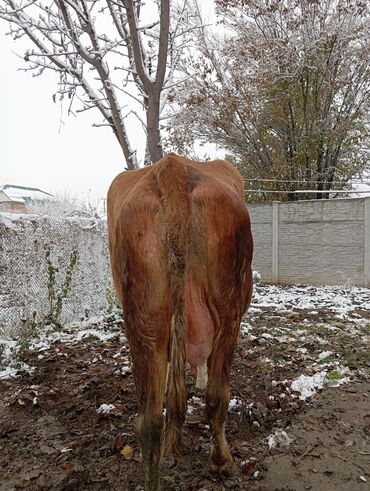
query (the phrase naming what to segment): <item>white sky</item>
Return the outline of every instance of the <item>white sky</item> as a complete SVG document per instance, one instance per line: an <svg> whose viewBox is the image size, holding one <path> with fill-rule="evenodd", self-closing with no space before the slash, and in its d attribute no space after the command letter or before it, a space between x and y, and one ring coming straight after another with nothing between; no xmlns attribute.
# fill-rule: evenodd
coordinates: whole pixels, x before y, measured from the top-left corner
<svg viewBox="0 0 370 491"><path fill-rule="evenodd" d="M99 119L99 114L87 113L79 114L77 119L73 116L63 116L65 126L60 124L60 104L53 102L52 95L56 92L58 79L55 74L45 72L43 76L35 78L28 72L16 71L23 63L12 51L20 53L24 52L20 42L14 42L9 36L5 36L8 27L5 22L0 22L0 56L2 67L0 83L0 183L36 187L52 193L69 193L76 196L90 192L95 195L104 196L111 181L123 168L124 162L119 145L109 128L94 128L90 125Z"/></svg>
<svg viewBox="0 0 370 491"><path fill-rule="evenodd" d="M123 170L125 164L120 147L110 128L93 128L92 123L102 121L98 111L90 111L74 116L63 115L61 124L61 103L54 103L52 97L57 90L58 77L50 71L35 79L30 72L17 71L26 65L14 52L23 56L26 49L33 45L26 40L13 41L11 37L5 35L8 30L8 24L0 18L0 58L1 62L0 93L0 185L7 184L36 187L53 194L66 195L95 203L101 198L105 198L107 190L113 178ZM129 130L131 134L131 143L141 154L145 143L139 141L142 137L133 126ZM202 0L201 4L206 17L214 19L214 0ZM215 147L211 145L203 150L211 157L216 157ZM359 188L366 189L362 184Z"/></svg>
<svg viewBox="0 0 370 491"><path fill-rule="evenodd" d="M125 164L119 144L109 128L92 128L92 123L101 121L100 113L91 111L80 114L76 117L63 115L64 126L60 124L61 116L60 103L54 103L52 97L57 90L58 77L51 72L45 72L42 76L34 78L30 72L16 71L26 64L12 52L23 55L26 49L32 47L31 42L23 41L13 41L11 37L5 35L8 30L8 24L0 18L0 58L1 62L0 93L0 185L7 184L36 187L51 193L66 194L76 197L95 200L105 196L111 181L123 168ZM132 146L138 148L143 147L139 140L141 136L132 139ZM208 12L213 9L213 0L202 1L202 7L206 2Z"/></svg>

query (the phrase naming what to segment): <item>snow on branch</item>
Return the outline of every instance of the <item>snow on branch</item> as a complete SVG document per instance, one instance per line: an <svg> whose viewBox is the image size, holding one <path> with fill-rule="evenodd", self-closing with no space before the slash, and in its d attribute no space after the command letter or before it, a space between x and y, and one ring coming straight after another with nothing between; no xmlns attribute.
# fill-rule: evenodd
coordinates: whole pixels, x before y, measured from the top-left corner
<svg viewBox="0 0 370 491"><path fill-rule="evenodd" d="M153 163L162 156L161 137L159 129L159 115L167 101L169 86L180 83L181 77L177 69L191 32L186 23L189 17L187 1L183 2L181 15L177 6L171 13L169 0L141 2L133 0L59 0L52 2L44 0L1 0L0 5L0 18L9 24L9 34L16 40L26 36L29 40L29 47L22 57L25 63L24 69L40 75L47 69L58 74L59 82L56 94L61 100L68 94L69 106L77 105L75 113L96 108L103 117L105 124L111 127L123 152L127 167L134 170L138 165L136 150L130 146L126 125L131 125L134 119L139 120L141 128L145 129L144 136L147 140L145 152ZM121 107L129 106L127 114L122 114ZM168 89L163 93L164 85Z"/></svg>

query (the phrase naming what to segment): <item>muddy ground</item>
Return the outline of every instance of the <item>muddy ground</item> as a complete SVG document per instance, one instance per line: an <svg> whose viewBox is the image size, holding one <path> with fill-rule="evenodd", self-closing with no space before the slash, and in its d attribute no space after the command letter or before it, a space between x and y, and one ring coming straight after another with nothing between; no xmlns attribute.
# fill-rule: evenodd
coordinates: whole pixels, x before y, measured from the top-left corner
<svg viewBox="0 0 370 491"><path fill-rule="evenodd" d="M370 489L370 426L369 339L370 311L359 308L341 320L336 312L327 308L296 309L292 306L284 311L269 307L253 308L242 328L242 333L236 356L231 383L231 402L227 424L227 435L238 469L236 476L222 479L210 473L207 466L210 437L205 414L203 395L195 393L192 379L188 378L188 413L184 433L187 455L170 462L164 460L162 472L162 490L219 490L228 489L282 491L311 489L317 491L344 490L353 491ZM140 490L142 483L140 447L134 431L136 404L128 350L118 322L110 321L93 326L97 331L113 333L113 337L103 340L91 333L79 339L73 336L74 328L69 329L70 339L52 343L49 348L22 349L22 361L34 368L30 372L21 372L15 377L0 381L0 489L6 491L19 489L36 490ZM326 369L325 387L306 399L290 383L302 374L312 375ZM113 404L109 413L97 412L102 404Z"/></svg>

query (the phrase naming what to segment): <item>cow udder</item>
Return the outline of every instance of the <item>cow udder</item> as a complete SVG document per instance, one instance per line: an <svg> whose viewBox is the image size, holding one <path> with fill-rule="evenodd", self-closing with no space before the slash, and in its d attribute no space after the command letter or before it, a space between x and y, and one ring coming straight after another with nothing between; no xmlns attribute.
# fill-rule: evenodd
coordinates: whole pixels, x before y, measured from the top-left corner
<svg viewBox="0 0 370 491"><path fill-rule="evenodd" d="M213 340L214 330L213 322L208 309L201 294L200 288L195 285L191 275L189 275L186 284L185 307L185 323L186 353L187 361L190 365L193 374L197 367L203 365L207 360L211 352Z"/></svg>

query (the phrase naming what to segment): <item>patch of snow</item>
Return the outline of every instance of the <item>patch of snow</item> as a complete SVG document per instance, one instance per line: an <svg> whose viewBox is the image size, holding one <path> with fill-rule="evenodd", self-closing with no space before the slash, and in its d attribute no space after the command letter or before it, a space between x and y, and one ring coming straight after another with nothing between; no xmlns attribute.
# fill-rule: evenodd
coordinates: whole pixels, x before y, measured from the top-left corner
<svg viewBox="0 0 370 491"><path fill-rule="evenodd" d="M231 412L235 412L241 409L242 403L243 402L239 399L235 397L231 399L230 398L228 410Z"/></svg>
<svg viewBox="0 0 370 491"><path fill-rule="evenodd" d="M328 371L324 370L311 376L302 375L296 379L291 383L291 390L293 391L300 392L299 400L305 400L312 396L319 390L323 388L326 378L327 372Z"/></svg>
<svg viewBox="0 0 370 491"><path fill-rule="evenodd" d="M299 347L296 351L300 353L305 354L308 352L307 348Z"/></svg>
<svg viewBox="0 0 370 491"><path fill-rule="evenodd" d="M262 338L267 339L274 339L274 338L271 334L267 333L263 333L261 336Z"/></svg>
<svg viewBox="0 0 370 491"><path fill-rule="evenodd" d="M246 334L248 334L253 328L249 323L245 322L241 322L240 327L240 329L241 333Z"/></svg>
<svg viewBox="0 0 370 491"><path fill-rule="evenodd" d="M271 383L273 387L274 387L278 385L286 385L290 382L286 379L281 381L277 381L273 380Z"/></svg>
<svg viewBox="0 0 370 491"><path fill-rule="evenodd" d="M18 360L17 358L19 347L18 342L14 340L3 339L2 341L0 338L0 350L2 354L1 358L0 373L0 380L15 377L19 371L25 371L32 374L34 369L25 363Z"/></svg>
<svg viewBox="0 0 370 491"><path fill-rule="evenodd" d="M194 396L188 401L187 412L188 414L192 414L197 407L203 407L204 405L203 401L198 397Z"/></svg>
<svg viewBox="0 0 370 491"><path fill-rule="evenodd" d="M269 363L271 364L274 363L273 360L269 359L271 358L265 357L263 359L262 357L262 361L261 359L262 363L270 364Z"/></svg>
<svg viewBox="0 0 370 491"><path fill-rule="evenodd" d="M49 200L54 198L51 194L36 188L29 188L17 186L5 185L0 188L12 201L17 201L24 202L33 200L38 201Z"/></svg>
<svg viewBox="0 0 370 491"><path fill-rule="evenodd" d="M46 342L52 343L56 341L65 342L69 342L74 341L78 342L86 338L94 337L98 340L102 342L115 338L119 335L119 332L114 332L103 329L93 328L88 329L78 329L53 332L47 338ZM37 343L35 346L37 347ZM80 324L83 325L83 323Z"/></svg>
<svg viewBox="0 0 370 491"><path fill-rule="evenodd" d="M333 355L333 352L331 351L323 351L318 355L318 359L321 360L322 360L328 357L329 356Z"/></svg>
<svg viewBox="0 0 370 491"><path fill-rule="evenodd" d="M260 273L256 271L253 271L253 282L256 284L260 283L262 278Z"/></svg>
<svg viewBox="0 0 370 491"><path fill-rule="evenodd" d="M340 329L334 326L326 325L322 326L325 327L327 330L332 331L334 332L339 330Z"/></svg>
<svg viewBox="0 0 370 491"><path fill-rule="evenodd" d="M297 336L301 337L302 336L308 333L307 332L305 329L300 329L296 330L296 332Z"/></svg>
<svg viewBox="0 0 370 491"><path fill-rule="evenodd" d="M249 314L254 313L261 313L262 311L262 309L255 307L250 307L248 310L248 312Z"/></svg>
<svg viewBox="0 0 370 491"><path fill-rule="evenodd" d="M108 414L114 410L115 409L115 405L111 404L101 404L101 406L96 410L98 414Z"/></svg>
<svg viewBox="0 0 370 491"><path fill-rule="evenodd" d="M290 312L293 308L299 310L307 309L315 313L317 308L326 308L337 313L342 318L350 312L356 309L370 310L370 289L365 288L355 287L350 289L343 286L324 286L320 287L310 286L302 286L296 285L283 288L277 285L260 285L254 292L252 307L258 308L263 307L273 307L277 310L286 312Z"/></svg>
<svg viewBox="0 0 370 491"><path fill-rule="evenodd" d="M314 336L313 338L312 336L312 341L314 341L319 344L323 345L325 344L329 344L327 340L319 336Z"/></svg>
<svg viewBox="0 0 370 491"><path fill-rule="evenodd" d="M275 430L273 434L269 435L267 438L267 442L270 449L274 448L279 445L283 445L286 446L292 443L293 439L289 437L287 433L283 430L279 428Z"/></svg>
<svg viewBox="0 0 370 491"><path fill-rule="evenodd" d="M350 381L349 377L343 377L343 378L336 380L328 380L328 386L334 388L335 388L348 383Z"/></svg>
<svg viewBox="0 0 370 491"><path fill-rule="evenodd" d="M17 225L18 224L14 223L19 216L18 214L12 213L2 213L4 212L0 213L0 222L7 228L13 230L17 230Z"/></svg>
<svg viewBox="0 0 370 491"><path fill-rule="evenodd" d="M11 367L5 367L4 369L0 370L0 380L2 380L10 378L16 376L16 375L19 370L20 369L15 369Z"/></svg>

